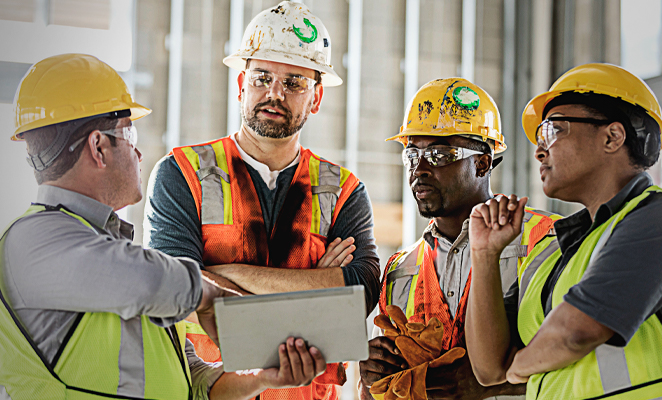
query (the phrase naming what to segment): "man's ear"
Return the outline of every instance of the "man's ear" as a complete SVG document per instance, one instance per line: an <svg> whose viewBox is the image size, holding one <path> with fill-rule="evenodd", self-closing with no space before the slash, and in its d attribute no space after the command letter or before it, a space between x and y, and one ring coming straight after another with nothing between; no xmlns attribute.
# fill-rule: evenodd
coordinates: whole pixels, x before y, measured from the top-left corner
<svg viewBox="0 0 662 400"><path fill-rule="evenodd" d="M323 95L323 85L318 83L315 87L315 95L313 99L313 104L310 111L313 115L319 112L322 99Z"/></svg>
<svg viewBox="0 0 662 400"><path fill-rule="evenodd" d="M242 99L244 80L245 82L245 71L241 71L238 76L237 79L238 86L239 92L238 96L238 100L240 103Z"/></svg>
<svg viewBox="0 0 662 400"><path fill-rule="evenodd" d="M604 144L604 149L606 153L614 153L623 147L626 136L626 132L624 126L619 122L614 122L608 125L604 131L606 132L603 142Z"/></svg>
<svg viewBox="0 0 662 400"><path fill-rule="evenodd" d="M492 162L493 160L491 154L481 154L476 163L476 175L480 177L486 176L490 171L492 167Z"/></svg>
<svg viewBox="0 0 662 400"><path fill-rule="evenodd" d="M89 150L92 161L96 166L96 167L101 169L107 167L107 162L108 154L112 145L109 138L98 130L93 130L88 136L86 143L86 150Z"/></svg>

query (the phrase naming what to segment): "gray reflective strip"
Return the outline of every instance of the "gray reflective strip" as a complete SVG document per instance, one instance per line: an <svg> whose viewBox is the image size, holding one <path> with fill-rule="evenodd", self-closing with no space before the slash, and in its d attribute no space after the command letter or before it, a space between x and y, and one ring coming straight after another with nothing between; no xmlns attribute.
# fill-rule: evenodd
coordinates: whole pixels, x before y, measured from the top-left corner
<svg viewBox="0 0 662 400"><path fill-rule="evenodd" d="M320 226L319 234L326 237L330 228L335 206L341 191L340 184L340 167L323 161L319 163L319 186L313 188L313 194L317 191L320 211L321 211Z"/></svg>
<svg viewBox="0 0 662 400"><path fill-rule="evenodd" d="M396 269L392 271L387 274L387 284L392 282L395 280L405 276L413 276L418 274L420 269L420 265L410 265L408 266L404 266Z"/></svg>
<svg viewBox="0 0 662 400"><path fill-rule="evenodd" d="M338 196L342 193L342 188L338 186L325 185L323 186L312 186L311 190L313 194L328 193L332 193Z"/></svg>
<svg viewBox="0 0 662 400"><path fill-rule="evenodd" d="M144 354L141 317L135 317L128 320L121 319L121 340L118 360L119 374L119 378L117 394L121 396L140 397L144 397L145 387Z"/></svg>
<svg viewBox="0 0 662 400"><path fill-rule="evenodd" d="M595 349L595 353L600 373L600 377L605 394L618 390L631 387L631 383L624 348L604 344L599 346Z"/></svg>
<svg viewBox="0 0 662 400"><path fill-rule="evenodd" d="M515 245L510 245L505 248L502 252L500 257L501 259L505 258L516 257L525 257L527 254L527 247L526 245L514 244Z"/></svg>
<svg viewBox="0 0 662 400"><path fill-rule="evenodd" d="M603 233L601 236L592 252L587 268L591 266L594 260L605 245L611 235L616 219L614 219Z"/></svg>
<svg viewBox="0 0 662 400"><path fill-rule="evenodd" d="M212 166L203 168L195 172L199 180L201 181L208 176L214 174L219 176L225 181L229 184L229 175L224 171L220 168L216 166Z"/></svg>
<svg viewBox="0 0 662 400"><path fill-rule="evenodd" d="M204 146L195 146L191 148L198 154L200 162L200 170L196 173L200 179L202 195L201 214L201 224L224 224L224 200L222 187L220 177L229 182L229 178L225 172L218 168L217 164L215 151L211 145ZM219 169L222 174L218 173Z"/></svg>
<svg viewBox="0 0 662 400"><path fill-rule="evenodd" d="M542 263L556 251L558 250L559 246L558 242L555 237L550 244L537 256L531 262L527 267L524 273L520 282L518 305L518 309L521 304L522 299L533 276Z"/></svg>

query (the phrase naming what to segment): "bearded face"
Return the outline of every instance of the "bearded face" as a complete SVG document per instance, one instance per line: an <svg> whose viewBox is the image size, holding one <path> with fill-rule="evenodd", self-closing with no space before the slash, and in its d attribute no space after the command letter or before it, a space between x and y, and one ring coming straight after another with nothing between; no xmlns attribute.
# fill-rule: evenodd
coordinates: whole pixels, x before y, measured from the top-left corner
<svg viewBox="0 0 662 400"><path fill-rule="evenodd" d="M242 98L241 114L243 123L260 136L269 138L280 139L289 137L300 131L305 123L312 107L312 103L308 104L301 112L295 115L288 109L283 104L279 99L271 99L256 105L251 109L247 107L246 100Z"/></svg>

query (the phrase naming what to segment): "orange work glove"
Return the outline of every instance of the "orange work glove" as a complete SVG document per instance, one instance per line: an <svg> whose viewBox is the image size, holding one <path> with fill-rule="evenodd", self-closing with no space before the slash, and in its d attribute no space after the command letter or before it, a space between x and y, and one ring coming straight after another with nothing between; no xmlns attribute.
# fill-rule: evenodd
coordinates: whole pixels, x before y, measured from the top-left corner
<svg viewBox="0 0 662 400"><path fill-rule="evenodd" d="M437 367L451 364L463 357L466 351L461 348L455 348L443 353L442 343L443 335L443 326L437 318L431 318L427 325L420 323L408 323L405 315L399 307L390 304L386 309L390 317L383 314L378 315L374 320L375 324L383 330L385 335L393 340L408 364L409 368L381 379L372 385L370 392L377 400L427 400L425 381L428 367Z"/></svg>
<svg viewBox="0 0 662 400"><path fill-rule="evenodd" d="M385 308L391 317L381 314L374 319L375 324L384 330L385 336L393 340L407 362L409 367L412 368L426 362L432 361L440 356L442 351L443 326L437 318L432 318L427 325L420 323L408 323L405 315L399 307L390 305ZM390 321L393 320L395 324Z"/></svg>

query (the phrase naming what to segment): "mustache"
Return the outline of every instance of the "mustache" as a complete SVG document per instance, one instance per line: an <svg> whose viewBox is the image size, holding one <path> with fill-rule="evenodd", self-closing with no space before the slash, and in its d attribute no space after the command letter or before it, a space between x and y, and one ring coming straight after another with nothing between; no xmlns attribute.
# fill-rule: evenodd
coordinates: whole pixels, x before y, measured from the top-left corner
<svg viewBox="0 0 662 400"><path fill-rule="evenodd" d="M272 99L261 103L259 103L254 107L253 111L254 115L256 113L261 109L267 107L271 107L276 108L284 113L284 116L288 119L292 118L291 117L291 113L287 108L283 106L282 102L279 100Z"/></svg>

